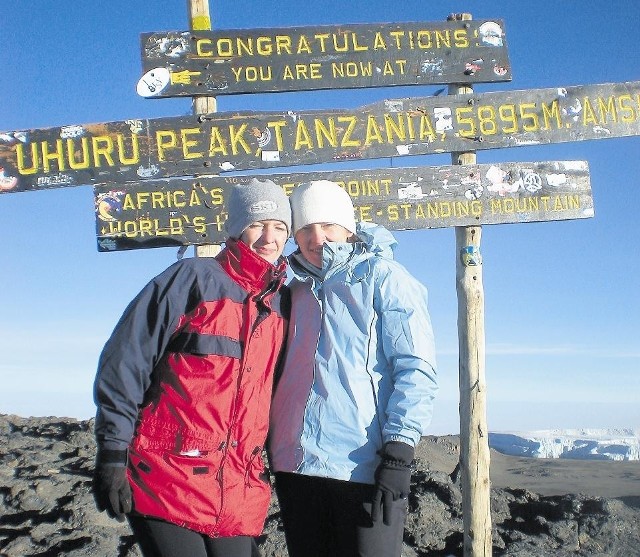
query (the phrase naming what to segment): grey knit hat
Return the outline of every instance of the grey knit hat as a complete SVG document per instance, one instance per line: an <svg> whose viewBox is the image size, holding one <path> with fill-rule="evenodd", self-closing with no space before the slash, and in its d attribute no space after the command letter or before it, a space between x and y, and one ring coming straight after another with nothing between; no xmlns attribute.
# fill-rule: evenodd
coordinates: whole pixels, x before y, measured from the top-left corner
<svg viewBox="0 0 640 557"><path fill-rule="evenodd" d="M234 186L231 191L228 202L228 216L225 226L230 238L239 238L247 227L253 222L267 220L276 220L281 221L287 226L287 230L291 232L291 212L288 198L282 188L269 179L261 181L253 177L248 183Z"/></svg>

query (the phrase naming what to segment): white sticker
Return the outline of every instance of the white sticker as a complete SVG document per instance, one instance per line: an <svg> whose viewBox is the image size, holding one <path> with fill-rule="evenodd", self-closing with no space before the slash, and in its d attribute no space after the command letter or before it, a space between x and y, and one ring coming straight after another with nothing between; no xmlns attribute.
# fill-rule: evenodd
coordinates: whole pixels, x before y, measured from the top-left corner
<svg viewBox="0 0 640 557"><path fill-rule="evenodd" d="M280 156L279 151L262 151L262 160L266 162L279 162L280 160Z"/></svg>
<svg viewBox="0 0 640 557"><path fill-rule="evenodd" d="M565 174L549 174L545 177L549 186L558 187L566 183L567 182L567 178Z"/></svg>
<svg viewBox="0 0 640 557"><path fill-rule="evenodd" d="M443 132L447 130L453 130L452 115L451 109L447 107L435 107L434 111L436 131L439 132Z"/></svg>
<svg viewBox="0 0 640 557"><path fill-rule="evenodd" d="M168 69L164 68L156 68L149 71L142 76L138 82L136 89L139 96L146 97L151 97L160 94L167 86L170 82L170 73Z"/></svg>

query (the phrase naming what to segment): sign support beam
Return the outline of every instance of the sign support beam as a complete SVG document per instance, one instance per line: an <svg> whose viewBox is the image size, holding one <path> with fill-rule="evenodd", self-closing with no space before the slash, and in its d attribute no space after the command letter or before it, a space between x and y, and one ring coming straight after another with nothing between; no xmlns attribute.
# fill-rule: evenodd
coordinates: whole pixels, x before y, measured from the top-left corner
<svg viewBox="0 0 640 557"><path fill-rule="evenodd" d="M482 278L482 260L480 250L481 226L456 227L456 285L458 300L459 375L460 409L460 457L461 487L463 502L463 549L465 557L485 557L492 555L492 540L490 506L490 459L486 413L485 343L484 322L484 294ZM452 153L452 164L469 165L477 163L475 151ZM470 95L474 92L471 86L451 84L449 88L449 94ZM470 20L472 15L466 13L453 16L457 19Z"/></svg>
<svg viewBox="0 0 640 557"><path fill-rule="evenodd" d="M211 30L211 24L208 0L188 0L189 4L190 24L191 31ZM203 114L212 113L217 111L217 101L215 97L209 96L193 96L193 114ZM208 244L206 245L195 245L195 257L215 257L221 250L220 244Z"/></svg>

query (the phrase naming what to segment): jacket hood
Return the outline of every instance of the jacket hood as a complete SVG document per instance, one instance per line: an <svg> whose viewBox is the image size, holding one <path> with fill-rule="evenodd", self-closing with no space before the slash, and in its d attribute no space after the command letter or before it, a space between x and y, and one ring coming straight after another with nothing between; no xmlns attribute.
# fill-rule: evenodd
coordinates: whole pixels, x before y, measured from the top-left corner
<svg viewBox="0 0 640 557"><path fill-rule="evenodd" d="M366 246L367 251L376 255L388 258L393 260L393 252L398 243L392 234L383 226L368 222L357 222L356 234Z"/></svg>

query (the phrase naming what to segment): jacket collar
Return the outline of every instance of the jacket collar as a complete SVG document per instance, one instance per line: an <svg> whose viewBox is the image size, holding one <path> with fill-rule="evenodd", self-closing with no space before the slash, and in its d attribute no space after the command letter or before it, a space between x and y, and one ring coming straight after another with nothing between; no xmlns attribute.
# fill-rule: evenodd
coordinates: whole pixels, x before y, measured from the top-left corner
<svg viewBox="0 0 640 557"><path fill-rule="evenodd" d="M325 243L323 247L323 267L320 269L309 263L302 255L299 249L289 256L292 271L299 280L304 281L311 278L315 281L322 282L342 269L347 268L349 273L358 281L369 273L369 268L356 269L357 265L363 260L373 256L385 257L393 260L393 251L398 244L392 234L384 227L373 223L359 222L356 229L357 241L353 243L341 243L333 242Z"/></svg>
<svg viewBox="0 0 640 557"><path fill-rule="evenodd" d="M329 242L323 245L322 263L323 265L322 269L318 268L307 261L298 250L290 256L291 269L299 278L303 279L310 276L319 281L323 281L344 268L349 266L356 256L366 251L365 246L360 242L353 243Z"/></svg>
<svg viewBox="0 0 640 557"><path fill-rule="evenodd" d="M215 258L232 279L248 292L259 293L276 283L274 291L282 284L286 275L286 259L282 257L273 265L254 253L244 242L230 238L225 242L225 248Z"/></svg>

